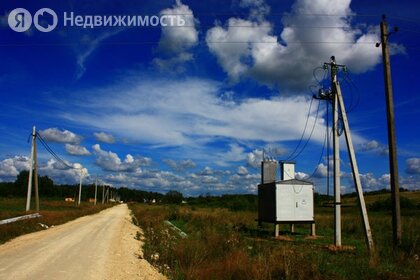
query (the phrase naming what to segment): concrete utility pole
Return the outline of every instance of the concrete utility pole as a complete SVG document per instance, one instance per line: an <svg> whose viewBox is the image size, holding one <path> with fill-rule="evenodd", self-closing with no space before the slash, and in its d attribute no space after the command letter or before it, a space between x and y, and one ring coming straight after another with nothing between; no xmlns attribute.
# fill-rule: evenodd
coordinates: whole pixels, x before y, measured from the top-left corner
<svg viewBox="0 0 420 280"><path fill-rule="evenodd" d="M332 58L331 65L331 77L333 94L332 99L333 97L333 127L333 150L334 154L333 158L334 174L334 205L335 213L334 211L335 225L334 229L335 231L335 235L334 240L335 246L341 246L341 194L340 173L340 169L339 130L338 126L339 118L339 114L338 97L334 88L334 86L337 81L337 75L336 77L337 68L334 60Z"/></svg>
<svg viewBox="0 0 420 280"><path fill-rule="evenodd" d="M78 206L80 205L81 201L81 197L82 185L83 173L83 169L80 169L80 180L79 187L78 202Z"/></svg>
<svg viewBox="0 0 420 280"><path fill-rule="evenodd" d="M37 162L36 141L36 128L37 127L33 126L32 136L31 149L30 162L30 166L28 182L27 194L26 211L30 210L31 197L32 193L32 181L34 173L35 173L35 181L34 179L35 184L36 206L36 210L39 211L39 200L38 185L37 166Z"/></svg>
<svg viewBox="0 0 420 280"><path fill-rule="evenodd" d="M385 89L387 112L388 141L389 151L390 179L390 184L392 204L392 215L393 237L393 243L394 247L400 246L402 235L401 218L400 207L399 184L397 152L396 136L394 118L394 110L392 86L391 74L390 57L388 45L388 38L393 32L389 33L387 27L387 23L383 14L381 24L381 36L382 54L384 71ZM379 42L375 45L379 48ZM398 31L396 27L394 32Z"/></svg>
<svg viewBox="0 0 420 280"><path fill-rule="evenodd" d="M105 202L105 185L103 185L102 190L103 190L102 193L102 204L106 203Z"/></svg>
<svg viewBox="0 0 420 280"><path fill-rule="evenodd" d="M39 194L38 181L37 162L37 147L36 136L36 132L33 140L34 150L34 159L33 157L34 163L34 181L35 193L36 207L36 211L39 211Z"/></svg>
<svg viewBox="0 0 420 280"><path fill-rule="evenodd" d="M97 177L95 180L95 194L94 205L96 205L97 201Z"/></svg>
<svg viewBox="0 0 420 280"><path fill-rule="evenodd" d="M338 143L340 134L338 130L338 123L339 119L338 114L341 113L343 128L345 135L348 152L352 170L353 178L360 204L360 209L365 233L365 237L368 250L371 256L373 256L375 250L364 198L360 178L351 136L347 116L341 91L340 85L337 79L337 74L338 68L345 68L345 65L336 65L334 57L331 57L331 63L324 63L324 67L330 66L331 70L331 83L333 106L333 117L334 121L333 125L334 143L334 184L335 206L335 246L341 246L341 210L340 187L340 156Z"/></svg>

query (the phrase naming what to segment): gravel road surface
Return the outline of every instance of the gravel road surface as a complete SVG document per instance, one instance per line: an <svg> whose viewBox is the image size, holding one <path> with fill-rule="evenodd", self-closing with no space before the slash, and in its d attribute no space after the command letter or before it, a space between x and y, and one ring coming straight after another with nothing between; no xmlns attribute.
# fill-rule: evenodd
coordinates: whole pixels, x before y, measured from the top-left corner
<svg viewBox="0 0 420 280"><path fill-rule="evenodd" d="M42 231L22 236L12 240L0 246L0 279L76 279L80 280L85 279L111 280L118 279L167 279L156 271L148 262L141 258L142 254L141 249L142 243L134 238L139 230L131 221L130 211L127 205L123 204L105 210L97 214L83 217L67 223Z"/></svg>

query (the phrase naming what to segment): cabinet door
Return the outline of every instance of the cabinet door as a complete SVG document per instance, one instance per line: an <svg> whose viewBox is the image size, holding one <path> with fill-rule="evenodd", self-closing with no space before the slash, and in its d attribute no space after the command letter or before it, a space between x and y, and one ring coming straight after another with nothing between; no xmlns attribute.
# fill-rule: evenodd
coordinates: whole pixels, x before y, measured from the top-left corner
<svg viewBox="0 0 420 280"><path fill-rule="evenodd" d="M299 186L294 185L295 194L294 198L295 208L295 216L296 220L303 221L309 221L313 220L313 197L312 186L305 185Z"/></svg>
<svg viewBox="0 0 420 280"><path fill-rule="evenodd" d="M291 221L295 220L295 204L293 187L289 185L278 185L276 189L276 203L277 207L276 211L277 215L277 221Z"/></svg>

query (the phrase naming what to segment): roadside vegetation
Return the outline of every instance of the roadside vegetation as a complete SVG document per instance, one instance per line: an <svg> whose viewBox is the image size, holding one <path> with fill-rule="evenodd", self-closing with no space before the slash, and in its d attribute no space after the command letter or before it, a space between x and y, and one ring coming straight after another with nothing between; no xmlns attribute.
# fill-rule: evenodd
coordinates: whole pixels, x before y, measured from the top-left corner
<svg viewBox="0 0 420 280"><path fill-rule="evenodd" d="M114 204L101 204L93 205L93 203L83 202L78 206L73 203L65 202L64 200L50 199L45 199L41 201L41 211L36 211L42 215L42 217L18 221L16 222L0 225L0 244L18 236L37 231L68 222L82 216L93 214L112 206ZM37 212L35 211L25 212L26 203L26 199L22 198L0 198L0 220L29 214ZM33 201L31 205L35 205Z"/></svg>
<svg viewBox="0 0 420 280"><path fill-rule="evenodd" d="M41 230L51 226L55 226L85 215L89 215L100 211L113 205L111 204L101 204L98 199L98 203L95 207L92 202L88 203L88 198L93 198L95 189L93 185L83 186L82 197L82 202L79 207L73 202L64 202L66 197L75 199L80 185L56 185L48 176L38 177L39 187L40 207L40 211L25 211L26 206L26 202L28 171L21 171L14 182L0 182L0 220L16 217L37 212L41 214L42 217L14 222L0 225L0 244L1 244L15 237L32 232ZM98 188L98 198L103 198L100 192L103 188ZM35 202L32 197L31 209L35 208ZM34 197L34 190L32 193Z"/></svg>
<svg viewBox="0 0 420 280"><path fill-rule="evenodd" d="M187 204L159 205L151 205L143 203L133 203L129 205L145 235L138 237L145 240L144 251L144 258L157 267L171 279L329 279L420 279L420 231L420 192L403 192L402 197L403 242L399 250L393 250L392 245L391 214L388 205L388 193L381 193L365 196L368 203L370 221L378 257L371 259L366 249L356 197L348 194L343 200L342 219L344 251L333 247L333 207L326 207L328 198L317 196L316 211L317 238L309 237L309 225L296 225L294 234L290 233L288 225L281 226L281 236L277 239L273 238L274 225L264 223L262 228L258 227L256 221L257 213L253 208L256 202L249 196L202 197L190 200ZM163 221L167 220L187 234L186 238Z"/></svg>

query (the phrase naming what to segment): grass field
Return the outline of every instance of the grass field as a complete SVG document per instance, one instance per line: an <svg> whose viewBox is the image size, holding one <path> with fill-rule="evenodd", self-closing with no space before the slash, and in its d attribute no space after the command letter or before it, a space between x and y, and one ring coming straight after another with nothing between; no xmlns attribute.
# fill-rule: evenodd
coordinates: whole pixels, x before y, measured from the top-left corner
<svg viewBox="0 0 420 280"><path fill-rule="evenodd" d="M97 204L95 207L92 203L82 202L80 208L73 203L65 202L62 200L48 199L41 201L40 209L39 213L43 216L38 218L19 221L12 223L0 225L0 244L1 244L15 237L32 232L44 229L39 223L49 226L58 225L82 216L93 214L113 205L110 204ZM25 212L26 203L26 199L22 198L0 198L0 220L28 214L37 212L35 211ZM34 204L33 202L32 202L32 209Z"/></svg>
<svg viewBox="0 0 420 280"><path fill-rule="evenodd" d="M184 206L156 206L140 204L129 205L144 231L144 257L172 279L420 279L419 243L420 209L403 209L403 243L399 250L393 250L392 245L391 216L389 211L368 211L378 257L371 259L367 254L358 207L346 207L342 209L343 244L347 250L337 250L331 246L333 242L333 208L316 207L317 238L309 238L309 226L296 226L296 234L289 233L287 225L282 226L282 237L276 240L273 236L274 225L265 224L259 229L255 220L257 213L248 211L230 211L226 209L203 208ZM169 220L188 235L185 239L165 224L164 220ZM387 195L367 196L369 205L386 199ZM404 193L417 206L420 202L419 193ZM350 198L348 204L357 203Z"/></svg>

